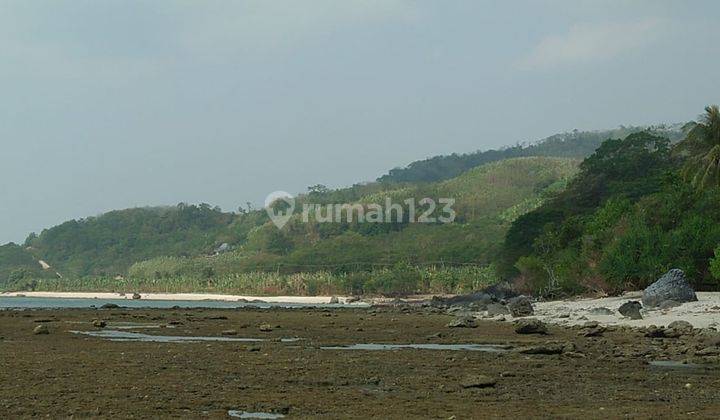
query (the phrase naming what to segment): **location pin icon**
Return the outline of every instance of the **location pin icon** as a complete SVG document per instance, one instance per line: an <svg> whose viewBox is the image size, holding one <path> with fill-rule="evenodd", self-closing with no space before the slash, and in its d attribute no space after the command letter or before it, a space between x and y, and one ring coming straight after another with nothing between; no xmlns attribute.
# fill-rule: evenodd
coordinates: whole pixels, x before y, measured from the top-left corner
<svg viewBox="0 0 720 420"><path fill-rule="evenodd" d="M272 222L280 229L282 229L292 216L295 208L295 198L290 194L283 191L275 191L268 195L265 200L265 209Z"/></svg>

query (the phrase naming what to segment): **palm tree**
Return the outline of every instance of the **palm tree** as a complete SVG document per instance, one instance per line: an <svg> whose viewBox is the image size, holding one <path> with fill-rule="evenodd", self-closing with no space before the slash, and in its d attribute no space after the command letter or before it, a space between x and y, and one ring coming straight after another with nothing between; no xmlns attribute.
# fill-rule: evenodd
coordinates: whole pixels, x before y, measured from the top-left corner
<svg viewBox="0 0 720 420"><path fill-rule="evenodd" d="M684 128L687 130L686 138L679 145L681 149L688 157L683 172L684 177L694 186L701 190L713 187L720 186L720 110L717 104L705 107L705 113L700 117L700 121L687 124Z"/></svg>

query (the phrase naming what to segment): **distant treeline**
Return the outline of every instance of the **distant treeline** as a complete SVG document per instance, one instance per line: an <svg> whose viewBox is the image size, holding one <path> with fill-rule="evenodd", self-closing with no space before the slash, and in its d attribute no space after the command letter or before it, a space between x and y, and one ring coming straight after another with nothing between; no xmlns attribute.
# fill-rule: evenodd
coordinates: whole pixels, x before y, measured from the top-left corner
<svg viewBox="0 0 720 420"><path fill-rule="evenodd" d="M556 134L531 144L521 144L497 150L479 151L471 153L437 156L427 159L413 162L406 167L391 169L388 174L379 177L378 181L383 183L430 182L452 178L472 168L488 163L510 158L533 156L542 156L584 158L592 154L605 140L623 138L633 133L649 130L656 134L669 138L672 142L681 139L682 133L679 125L659 125L650 127L622 127L610 130L590 131L578 131Z"/></svg>

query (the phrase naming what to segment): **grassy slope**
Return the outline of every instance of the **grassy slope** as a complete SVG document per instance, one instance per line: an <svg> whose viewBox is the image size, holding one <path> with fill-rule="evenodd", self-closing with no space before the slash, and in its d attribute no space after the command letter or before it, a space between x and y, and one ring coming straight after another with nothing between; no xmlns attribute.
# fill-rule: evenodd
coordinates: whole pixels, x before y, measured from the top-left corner
<svg viewBox="0 0 720 420"><path fill-rule="evenodd" d="M130 265L131 283L141 278L145 289L162 290L187 290L187 285L194 289L239 291L253 289L248 285L258 279L241 273L261 271L293 273L327 271L384 270L400 261L421 265L438 261L483 264L491 263L509 223L518 215L536 207L549 192L561 187L576 172L577 160L558 158L531 157L505 160L474 168L453 179L427 184L407 184L395 188L364 186L352 191L358 203L383 202L386 195L397 202L410 197L456 198L457 222L450 224L399 224L391 226L343 225L299 222L299 214L281 234L268 222L263 210L235 216L205 207L192 206L158 209L132 209L113 212L93 218L68 222L43 232L39 237L30 239L35 257L47 260L65 276L64 280L54 282L54 288L84 288L82 277L105 278L86 288L113 288L111 279L117 274L127 274ZM315 277L269 280L261 275L263 284L272 284L274 289L310 293L323 287L309 285ZM216 244L223 242L235 243L235 250L219 257L206 257ZM315 198L327 201L349 193L332 191L317 197L301 197L300 201ZM464 281L455 274L441 281L434 276L433 284L443 283L458 284ZM280 253L270 246L279 239L286 242L288 248ZM395 286L379 285L376 290L385 290ZM323 289L336 291L337 285Z"/></svg>
<svg viewBox="0 0 720 420"><path fill-rule="evenodd" d="M231 253L215 258L176 259L159 258L135 265L131 271L132 276L148 278L209 277L220 279L231 277L240 272L259 271L305 272L339 269L352 271L391 266L400 261L421 265L438 261L483 264L492 262L510 222L521 213L533 209L542 202L546 195L563 186L576 172L578 161L569 159L536 157L514 159L493 163L471 170L456 178L438 183L406 187L361 197L360 202L384 202L386 193L397 203L408 197L456 197L457 222L449 224L403 224L384 232L363 231L364 226L343 226L301 223L298 216L279 234L275 227L268 223L255 231L246 245ZM281 239L290 244L290 252L278 253L255 247L254 237L263 237L263 232L269 235L282 235Z"/></svg>

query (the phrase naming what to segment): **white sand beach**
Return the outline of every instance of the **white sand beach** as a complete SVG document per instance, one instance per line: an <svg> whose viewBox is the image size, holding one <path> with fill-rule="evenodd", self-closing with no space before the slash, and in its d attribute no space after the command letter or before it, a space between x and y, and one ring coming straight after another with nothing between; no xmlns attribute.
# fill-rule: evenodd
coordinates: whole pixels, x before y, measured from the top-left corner
<svg viewBox="0 0 720 420"><path fill-rule="evenodd" d="M331 303L332 296L252 296L221 294L187 293L140 293L142 300L198 301L203 301L205 300L235 302L240 301L260 301L270 303L324 304ZM89 292L31 292L4 292L0 293L0 297L22 297L47 298L104 299L123 299L132 300L133 293ZM337 297L339 303L347 303L348 297Z"/></svg>
<svg viewBox="0 0 720 420"><path fill-rule="evenodd" d="M674 321L681 320L687 321L697 328L720 328L720 292L697 292L698 301L685 303L680 306L663 310L642 308L641 313L644 319L634 320L623 317L617 310L623 303L633 300L640 301L642 292L629 292L621 296L590 299L578 299L538 302L533 304L535 312L533 317L548 323L560 325L576 325L591 321L596 321L603 325L626 325L636 327L640 327L652 325L659 326L666 326ZM593 308L607 308L614 312L613 315L593 315L589 313ZM513 320L510 316L507 320Z"/></svg>

